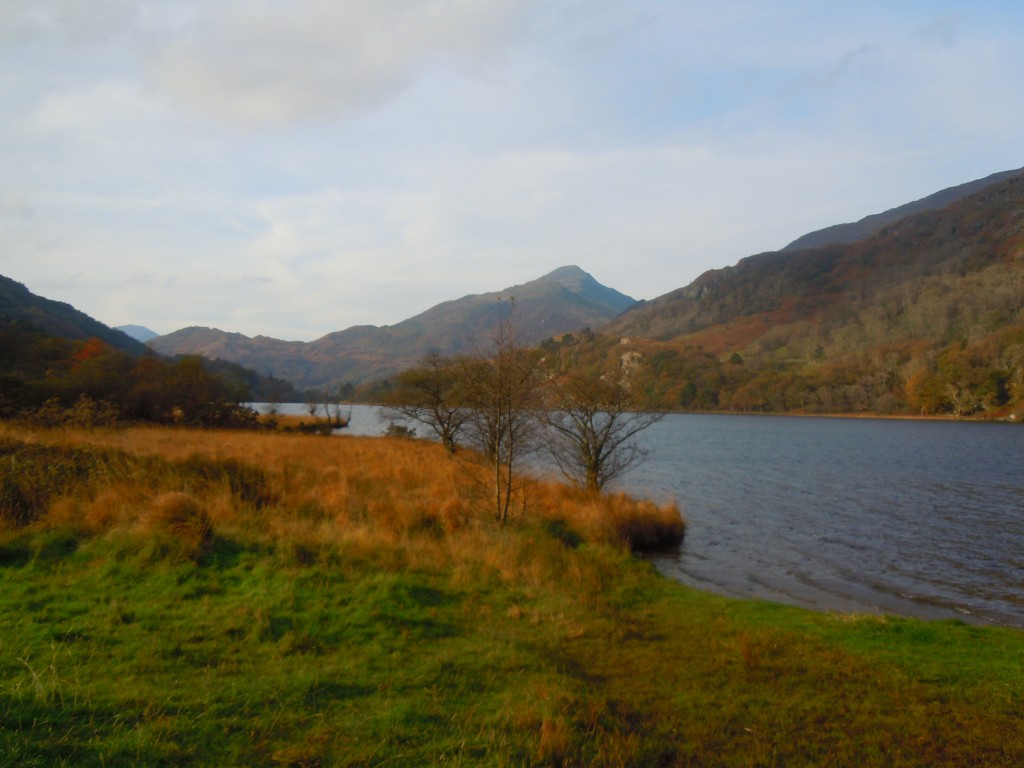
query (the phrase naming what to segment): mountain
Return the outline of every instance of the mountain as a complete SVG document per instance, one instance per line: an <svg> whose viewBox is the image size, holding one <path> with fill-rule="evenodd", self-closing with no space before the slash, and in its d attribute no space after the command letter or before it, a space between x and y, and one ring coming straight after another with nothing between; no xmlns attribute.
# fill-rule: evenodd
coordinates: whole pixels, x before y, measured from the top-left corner
<svg viewBox="0 0 1024 768"><path fill-rule="evenodd" d="M608 326L608 332L658 339L689 337L712 328L720 334L725 326L762 324L764 333L777 328L780 322L818 315L833 315L854 298L869 303L891 293L897 286L940 275L964 275L1015 257L1024 209L1024 174L1019 171L1009 179L940 210L913 214L881 230L878 234L851 244L834 244L796 251L767 252L743 259L734 266L706 272L689 285L633 308Z"/></svg>
<svg viewBox="0 0 1024 768"><path fill-rule="evenodd" d="M122 332L108 327L68 304L45 298L32 293L24 285L4 276L0 276L0 319L25 327L33 328L51 336L75 340L84 340L95 337L115 348L137 355L144 354L147 350L144 344Z"/></svg>
<svg viewBox="0 0 1024 768"><path fill-rule="evenodd" d="M657 365L645 385L657 401L677 406L745 410L872 411L968 414L984 411L994 414L1018 407L1024 417L1024 175L1019 172L941 209L914 213L884 227L876 234L853 243L765 253L745 258L734 266L706 272L689 285L629 310L602 330L611 338L627 339Z"/></svg>
<svg viewBox="0 0 1024 768"><path fill-rule="evenodd" d="M914 213L944 208L957 201L1024 172L1024 168L992 174L987 177L945 189L920 199L880 213L867 216L857 222L834 225L806 234L784 247L782 251L800 250L837 243L852 243L878 233L886 226Z"/></svg>
<svg viewBox="0 0 1024 768"><path fill-rule="evenodd" d="M470 295L437 305L394 326L358 326L329 334L312 342L289 342L263 336L251 337L209 328L189 327L150 341L150 347L164 354L190 353L227 360L288 380L303 388L332 387L342 382L362 383L385 377L416 363L426 353L435 350L444 354L469 353L477 346L486 347L490 330L512 297L523 344L535 344L547 338L589 327L601 326L634 304L636 300L601 284L577 266L565 266L535 280L497 292Z"/></svg>
<svg viewBox="0 0 1024 768"><path fill-rule="evenodd" d="M121 326L116 326L114 330L118 330L139 341L145 343L160 335L146 327L139 325L123 325Z"/></svg>

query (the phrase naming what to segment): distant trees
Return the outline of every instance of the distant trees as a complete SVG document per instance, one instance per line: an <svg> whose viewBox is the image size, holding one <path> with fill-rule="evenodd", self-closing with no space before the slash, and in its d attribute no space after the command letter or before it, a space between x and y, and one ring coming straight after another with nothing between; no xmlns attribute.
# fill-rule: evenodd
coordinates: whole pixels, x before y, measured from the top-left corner
<svg viewBox="0 0 1024 768"><path fill-rule="evenodd" d="M248 388L236 380L216 374L200 357L185 356L172 360L151 355L134 356L96 339L80 341L51 337L36 330L11 323L0 327L0 346L6 369L0 377L0 416L26 416L38 413L41 419L50 423L59 417L70 423L110 423L112 419L200 425L235 426L251 423L251 413L240 405L248 399Z"/></svg>
<svg viewBox="0 0 1024 768"><path fill-rule="evenodd" d="M307 390L304 398L307 411L312 418L318 419L322 411L324 423L317 426L317 430L329 434L332 430L347 427L351 420L351 404L355 389L351 383L348 382L338 385L336 389L326 388L319 390Z"/></svg>

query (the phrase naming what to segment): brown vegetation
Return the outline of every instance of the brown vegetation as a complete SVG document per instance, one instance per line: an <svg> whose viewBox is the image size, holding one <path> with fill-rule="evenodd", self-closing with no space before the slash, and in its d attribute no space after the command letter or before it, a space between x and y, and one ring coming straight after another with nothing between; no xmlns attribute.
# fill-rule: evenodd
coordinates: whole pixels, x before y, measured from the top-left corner
<svg viewBox="0 0 1024 768"><path fill-rule="evenodd" d="M3 516L6 527L72 525L98 535L160 532L178 538L187 557L200 558L212 534L244 538L310 558L334 556L341 550L368 551L389 546L396 555L435 565L491 558L505 545L494 524L489 500L478 493L483 469L476 461L451 459L440 445L399 439L338 437L331 439L295 434L132 427L118 430L42 430L6 425L0 431L9 452L53 450L53 456L88 456L88 463L76 458L76 483L62 485L54 478L52 491L28 512ZM563 542L587 541L625 548L643 548L680 540L684 522L675 504L662 505L618 495L600 497L581 493L557 483L524 478L522 520L527 527L562 533L551 538Z"/></svg>

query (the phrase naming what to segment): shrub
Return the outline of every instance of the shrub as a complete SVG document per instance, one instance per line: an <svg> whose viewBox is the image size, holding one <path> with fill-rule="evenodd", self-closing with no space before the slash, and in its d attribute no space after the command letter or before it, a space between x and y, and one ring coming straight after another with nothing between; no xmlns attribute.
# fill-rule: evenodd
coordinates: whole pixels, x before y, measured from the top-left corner
<svg viewBox="0 0 1024 768"><path fill-rule="evenodd" d="M685 519L675 502L659 505L649 500L637 500L625 494L594 495L572 490L561 486L554 486L549 489L549 499L544 503L547 519L543 525L550 535L568 545L573 535L581 535L587 541L625 547L634 551L644 551L680 544L685 534Z"/></svg>
<svg viewBox="0 0 1024 768"><path fill-rule="evenodd" d="M167 492L159 495L154 499L145 515L140 519L138 528L141 532L163 534L168 534L180 545L182 554L194 561L209 550L212 543L213 533L211 521L205 510L196 498L189 494L181 492Z"/></svg>

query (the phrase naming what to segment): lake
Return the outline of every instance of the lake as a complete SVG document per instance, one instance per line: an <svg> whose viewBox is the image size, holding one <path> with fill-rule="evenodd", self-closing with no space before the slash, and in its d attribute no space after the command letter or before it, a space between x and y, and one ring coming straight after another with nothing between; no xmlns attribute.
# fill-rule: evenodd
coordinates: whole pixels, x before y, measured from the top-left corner
<svg viewBox="0 0 1024 768"><path fill-rule="evenodd" d="M671 415L644 434L651 457L622 484L632 493L674 493L691 523L680 551L653 558L660 571L683 582L731 595L764 598L818 609L866 612L888 612L927 618L959 618L973 622L1024 626L1024 427L994 423L705 415Z"/></svg>
<svg viewBox="0 0 1024 768"><path fill-rule="evenodd" d="M672 414L641 435L649 459L619 483L621 489L660 501L675 497L688 518L686 540L680 548L651 558L661 572L684 583L728 595L768 599L823 610L901 614L926 618L958 618L972 622L1024 627L1024 426L997 423ZM374 407L353 406L350 433L374 435L385 429Z"/></svg>

